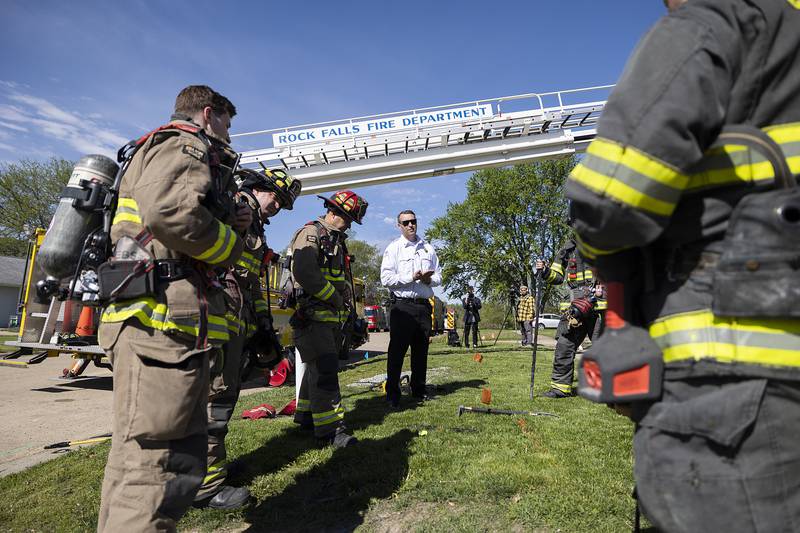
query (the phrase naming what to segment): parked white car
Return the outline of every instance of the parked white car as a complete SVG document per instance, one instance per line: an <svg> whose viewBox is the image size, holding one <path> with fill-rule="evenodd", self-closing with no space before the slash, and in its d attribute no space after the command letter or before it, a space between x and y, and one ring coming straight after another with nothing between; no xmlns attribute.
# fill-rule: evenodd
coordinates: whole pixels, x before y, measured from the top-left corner
<svg viewBox="0 0 800 533"><path fill-rule="evenodd" d="M557 328L561 318L560 315L554 314L542 314L539 319L538 326L540 328Z"/></svg>

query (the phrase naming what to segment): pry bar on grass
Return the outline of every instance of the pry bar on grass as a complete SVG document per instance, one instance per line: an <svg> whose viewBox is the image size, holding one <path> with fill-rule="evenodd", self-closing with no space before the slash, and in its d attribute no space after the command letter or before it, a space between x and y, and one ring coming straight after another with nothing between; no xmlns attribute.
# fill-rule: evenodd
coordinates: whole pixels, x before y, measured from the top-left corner
<svg viewBox="0 0 800 533"><path fill-rule="evenodd" d="M112 435L108 434L92 438L82 440L66 441L59 442L44 446L43 449L51 449L66 448L72 446L78 445L98 443L106 441L110 439Z"/></svg>
<svg viewBox="0 0 800 533"><path fill-rule="evenodd" d="M492 408L471 407L460 405L458 408L457 413L459 417L465 412L470 412L482 414L514 415L541 416L549 416L558 418L558 415L552 413L515 410L496 409Z"/></svg>

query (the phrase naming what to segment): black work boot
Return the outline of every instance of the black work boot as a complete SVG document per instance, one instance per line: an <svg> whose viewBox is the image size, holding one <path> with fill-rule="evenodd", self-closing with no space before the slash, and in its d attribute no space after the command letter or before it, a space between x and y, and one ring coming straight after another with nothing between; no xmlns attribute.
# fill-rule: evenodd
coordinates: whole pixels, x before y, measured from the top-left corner
<svg viewBox="0 0 800 533"><path fill-rule="evenodd" d="M550 390L543 394L542 397L556 399L569 397L570 395L561 391L557 389L550 389Z"/></svg>
<svg viewBox="0 0 800 533"><path fill-rule="evenodd" d="M331 436L321 437L318 440L322 446L332 446L335 448L344 448L358 444L358 438L343 432L341 432Z"/></svg>
<svg viewBox="0 0 800 533"><path fill-rule="evenodd" d="M245 487L235 487L223 485L217 493L210 497L200 500L195 500L193 506L197 508L206 508L225 510L231 510L243 508L249 504L251 496L249 489Z"/></svg>

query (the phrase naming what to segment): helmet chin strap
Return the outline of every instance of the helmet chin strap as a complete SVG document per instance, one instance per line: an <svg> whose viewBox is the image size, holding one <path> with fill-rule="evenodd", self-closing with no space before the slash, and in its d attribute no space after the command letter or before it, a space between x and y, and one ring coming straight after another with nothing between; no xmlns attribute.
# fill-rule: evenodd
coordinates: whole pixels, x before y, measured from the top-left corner
<svg viewBox="0 0 800 533"><path fill-rule="evenodd" d="M250 189L240 189L240 194L246 201L249 207L254 210L257 214L258 222L268 225L270 223L268 218L262 221L261 218L260 203L253 193ZM257 222L255 219L253 223Z"/></svg>

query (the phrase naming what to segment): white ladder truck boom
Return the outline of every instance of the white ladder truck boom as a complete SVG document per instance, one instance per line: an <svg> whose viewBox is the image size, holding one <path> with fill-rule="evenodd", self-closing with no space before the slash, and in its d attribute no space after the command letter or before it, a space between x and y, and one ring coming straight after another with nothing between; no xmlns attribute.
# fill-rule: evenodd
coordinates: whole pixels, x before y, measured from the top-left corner
<svg viewBox="0 0 800 533"><path fill-rule="evenodd" d="M547 93L534 93L461 103L232 135L237 149L242 151L241 165L268 168L281 167L303 181L303 194L316 194L333 190L437 176L545 159L557 158L584 151L596 134L596 125L613 84Z"/></svg>
<svg viewBox="0 0 800 533"><path fill-rule="evenodd" d="M544 93L533 93L276 129L258 131L233 135L238 150L242 152L241 164L248 167L283 168L303 181L302 194L319 194L327 191L437 176L546 159L558 158L584 151L596 134L596 125L612 85ZM80 368L64 373L79 375L91 360L99 366L108 366L98 345L83 338L74 339L64 332L73 330L79 309L73 303L52 298L47 305L33 301L34 283L44 276L37 258L44 234L42 230L37 233L30 251L23 298L20 304L22 319L18 340L5 342L18 350L0 357L0 364L22 368L61 353L72 353Z"/></svg>

